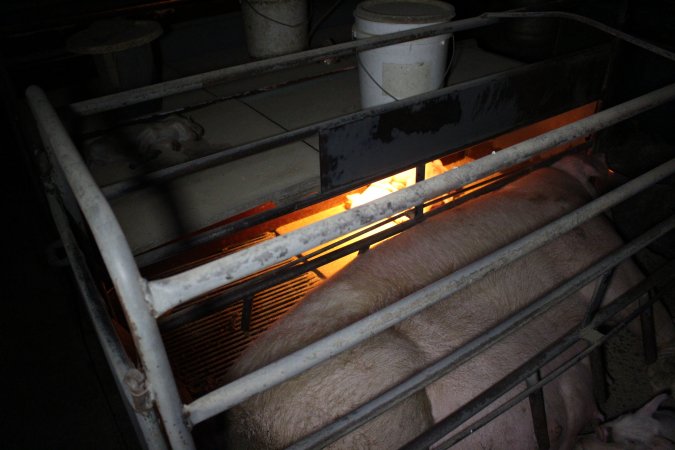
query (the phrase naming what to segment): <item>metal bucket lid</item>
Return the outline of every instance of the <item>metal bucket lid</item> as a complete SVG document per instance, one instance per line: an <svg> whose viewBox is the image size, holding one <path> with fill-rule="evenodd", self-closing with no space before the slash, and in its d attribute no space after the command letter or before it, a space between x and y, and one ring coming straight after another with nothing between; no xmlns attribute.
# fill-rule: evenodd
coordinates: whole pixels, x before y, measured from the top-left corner
<svg viewBox="0 0 675 450"><path fill-rule="evenodd" d="M361 19L374 22L416 24L427 24L443 22L451 20L455 15L455 9L451 4L438 0L368 0L358 4L353 16Z"/></svg>

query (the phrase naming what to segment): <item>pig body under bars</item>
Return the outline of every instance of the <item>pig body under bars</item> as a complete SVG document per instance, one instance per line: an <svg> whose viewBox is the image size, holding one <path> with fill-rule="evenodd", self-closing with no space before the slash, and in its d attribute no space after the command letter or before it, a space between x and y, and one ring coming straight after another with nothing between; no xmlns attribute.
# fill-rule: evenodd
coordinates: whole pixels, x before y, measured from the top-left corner
<svg viewBox="0 0 675 450"><path fill-rule="evenodd" d="M501 269L489 273L486 277L443 301L294 378L252 398L230 411L229 434L237 448L282 448L334 420L428 366L620 246L622 241L605 218L595 218L543 247ZM541 169L503 188L431 219L366 253L303 300L299 306L255 342L232 369L233 378L249 373L380 309L584 204L589 196L580 182L592 174L587 164L558 164L566 169ZM333 444L332 448L397 448L454 411L580 322L593 293L593 285L587 287L464 365ZM571 448L582 428L599 414L592 396L590 374L585 363L578 364L544 389L549 423L549 435L553 448ZM456 448L536 448L536 443L529 419L529 407L523 402L459 444ZM608 290L608 300L617 297L642 278L633 263L626 262L619 266ZM664 315L659 315L657 334L661 341L673 339L675 333ZM556 366L555 362L544 368L544 373Z"/></svg>

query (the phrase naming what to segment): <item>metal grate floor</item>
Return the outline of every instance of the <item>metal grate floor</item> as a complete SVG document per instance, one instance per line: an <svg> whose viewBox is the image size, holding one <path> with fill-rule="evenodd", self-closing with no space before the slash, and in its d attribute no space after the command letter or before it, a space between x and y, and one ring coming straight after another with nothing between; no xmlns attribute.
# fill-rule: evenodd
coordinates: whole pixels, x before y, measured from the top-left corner
<svg viewBox="0 0 675 450"><path fill-rule="evenodd" d="M251 341L281 317L307 293L321 279L313 272L308 272L286 282L281 283L258 293L253 298L248 329L242 329L243 299L207 316L170 330L163 332L163 339L176 377L185 401L205 394L225 384L225 376L228 369ZM274 235L255 238L245 244L251 245ZM240 245L235 248L224 249L226 254L243 247ZM224 288L220 292L227 290L229 286Z"/></svg>

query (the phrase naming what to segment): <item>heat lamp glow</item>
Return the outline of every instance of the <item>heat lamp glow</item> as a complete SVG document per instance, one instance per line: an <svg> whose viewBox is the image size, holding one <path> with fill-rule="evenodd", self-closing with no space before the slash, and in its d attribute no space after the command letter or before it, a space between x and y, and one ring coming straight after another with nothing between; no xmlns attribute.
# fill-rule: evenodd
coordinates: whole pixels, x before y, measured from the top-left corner
<svg viewBox="0 0 675 450"><path fill-rule="evenodd" d="M371 184L361 193L346 195L347 199L345 203L345 208L350 209L367 203L404 188L413 185L415 182L416 169L410 169L393 176L377 181ZM430 162L425 165L425 178L429 178L440 174L448 170L443 165L439 159ZM404 216L401 220L408 220Z"/></svg>

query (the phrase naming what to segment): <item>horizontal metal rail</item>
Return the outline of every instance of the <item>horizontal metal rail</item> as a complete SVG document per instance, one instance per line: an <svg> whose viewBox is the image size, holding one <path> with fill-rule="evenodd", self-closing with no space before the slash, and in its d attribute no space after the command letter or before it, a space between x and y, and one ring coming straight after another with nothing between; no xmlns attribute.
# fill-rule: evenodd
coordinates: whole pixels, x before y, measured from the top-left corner
<svg viewBox="0 0 675 450"><path fill-rule="evenodd" d="M457 87L453 86L442 90L407 98L396 102L377 106L340 117L292 130L231 148L222 150L209 155L152 172L136 178L132 178L112 184L103 188L104 195L108 198L112 199L154 183L163 182L219 164L238 159L309 137L320 130L363 117L379 114L425 100ZM525 18L560 18L574 21L587 25L668 59L675 60L675 53L668 51L648 42L583 16L571 13L555 11L535 12L514 10L505 12L482 14L479 18L497 21L502 19ZM193 77L204 76L213 73L237 69L245 72L247 64L231 68L224 69ZM332 49L347 44L340 44L311 51L325 51L327 56L331 56ZM139 89L149 89L180 81L175 80ZM373 39L383 39L379 37L359 40L351 44L362 44ZM469 29L492 24L493 21L481 24L473 24ZM422 31L447 24L414 29ZM121 93L102 98L126 95L126 93ZM453 22L453 24L459 24L473 19ZM259 63L273 63L274 58ZM279 58L291 58L297 55L288 55ZM395 34L409 33L409 30ZM462 31L460 28L453 31ZM91 102L99 100L94 98ZM296 56L302 56L303 52Z"/></svg>
<svg viewBox="0 0 675 450"><path fill-rule="evenodd" d="M597 332L596 328L606 324L610 319L633 303L652 287L673 285L666 280L672 279L675 265L671 262L639 285L624 294L611 304L599 311L592 323L586 326L580 326L561 338L483 393L464 406L461 410L451 414L400 450L426 449L432 444L437 442L507 392L521 383L531 374L580 341L585 341L590 345L572 357L532 385L448 439L433 447L436 449L446 449L473 433L524 399L530 394L546 385L583 359L617 333L655 302L659 300L663 295L654 296L619 321L603 334Z"/></svg>
<svg viewBox="0 0 675 450"><path fill-rule="evenodd" d="M194 449L194 443L183 416L182 406L166 352L162 342L157 323L150 310L150 306L146 301L145 281L141 277L128 244L110 206L96 184L51 104L42 90L34 85L26 89L27 100L36 121L39 132L46 147L53 155L60 166L89 226L119 297L125 314L148 381L148 386L162 418L172 449Z"/></svg>
<svg viewBox="0 0 675 450"><path fill-rule="evenodd" d="M346 350L429 307L480 279L486 274L515 260L571 230L578 225L675 172L675 158L570 213L433 283L355 323L281 359L232 382L198 399L186 406L192 422L199 423L258 393L287 380Z"/></svg>
<svg viewBox="0 0 675 450"><path fill-rule="evenodd" d="M70 109L78 115L86 116L169 96L194 90L218 83L235 80L321 61L329 57L338 57L352 55L358 52L418 39L469 30L496 23L498 19L483 17L474 17L466 19L407 30L380 36L352 41L263 60L216 70L104 96L71 104Z"/></svg>
<svg viewBox="0 0 675 450"><path fill-rule="evenodd" d="M590 26L608 34L658 55L670 60L675 61L675 53L667 50L643 40L594 20L577 14L559 11L539 11L535 12L521 11L507 11L505 12L484 13L480 17L499 19L542 18L546 18L555 19L553 18L572 20Z"/></svg>
<svg viewBox="0 0 675 450"><path fill-rule="evenodd" d="M168 315L159 318L160 329L164 332L204 317L227 306L240 301L244 298L249 298L263 290L284 282L336 260L382 241L402 232L431 217L454 208L470 200L502 187L536 168L544 167L568 154L566 153L538 162L518 171L488 182L471 185L471 192L463 194L464 188L424 203L423 207L440 203L451 196L465 194L449 203L442 204L425 213L377 232L364 238L358 239L363 235L373 232L387 223L391 224L405 216L406 212L397 214L346 236L309 254L304 255L274 270L232 287L221 295L209 298L208 302L201 302L181 308ZM575 148L588 148L585 144Z"/></svg>
<svg viewBox="0 0 675 450"><path fill-rule="evenodd" d="M434 91L421 94L394 102L387 103L318 122L218 151L208 155L114 183L102 187L102 191L108 199L113 199L156 183L166 182L176 178L225 163L233 161L265 151L308 138L323 130L362 120L367 117L377 116L387 112L428 100L447 93L472 85L483 83L496 75L490 75ZM524 69L518 68L512 70L519 71Z"/></svg>
<svg viewBox="0 0 675 450"><path fill-rule="evenodd" d="M675 83L620 104L580 120L514 145L503 150L381 198L252 247L167 278L151 281L148 285L154 310L157 316L184 302L228 283L232 282L283 261L291 255L296 255L376 221L419 204L424 201L461 187L469 183L526 160L547 149L589 134L672 100L675 96Z"/></svg>
<svg viewBox="0 0 675 450"><path fill-rule="evenodd" d="M288 448L294 450L323 448L394 406L416 392L444 376L506 336L514 332L567 297L665 234L675 227L675 215L601 260L502 322L410 378L327 426L296 443ZM469 414L466 419L470 418L474 414ZM495 400L498 396L489 400Z"/></svg>
<svg viewBox="0 0 675 450"><path fill-rule="evenodd" d="M227 385L183 407L181 403L155 318L173 307L222 285L242 278L323 243L507 167L524 161L546 149L589 134L672 100L675 96L675 83L524 142L407 189L264 243L170 277L148 283L141 277L126 240L107 200L94 181L44 92L35 86L27 88L26 96L46 148L54 154L90 227L124 309L148 382L148 388L162 418L172 448L195 448L186 421L198 423L271 386L282 382L408 317L436 301L442 288L444 297L478 279L489 270L505 264L542 245L617 202L675 172L674 159L553 223L438 282L434 283L389 307L267 367ZM328 56L341 56L400 42L470 29L498 22L499 18L485 16L362 40L224 69L73 104L70 109L81 115L93 114L199 88L206 85L318 61ZM296 139L309 129L301 129L283 139ZM266 144L252 143L247 152Z"/></svg>

